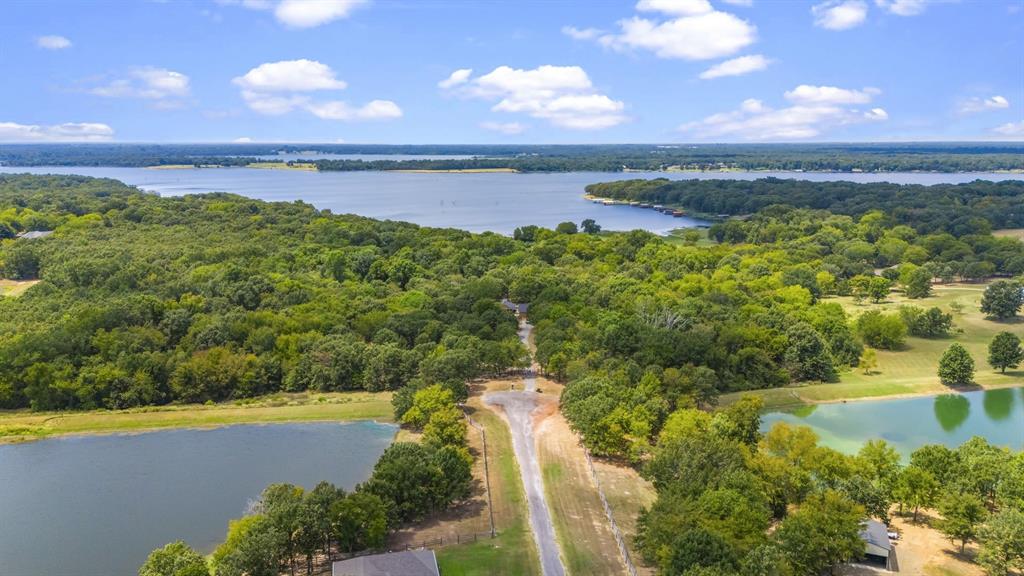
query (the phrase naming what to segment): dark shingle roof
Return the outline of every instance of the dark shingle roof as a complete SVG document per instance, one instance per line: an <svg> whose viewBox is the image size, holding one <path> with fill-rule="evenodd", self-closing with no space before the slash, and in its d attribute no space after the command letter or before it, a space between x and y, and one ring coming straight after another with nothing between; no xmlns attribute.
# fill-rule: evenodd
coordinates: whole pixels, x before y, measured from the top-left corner
<svg viewBox="0 0 1024 576"><path fill-rule="evenodd" d="M332 576L439 576L435 555L432 550L416 550L366 556L335 562L332 567Z"/></svg>

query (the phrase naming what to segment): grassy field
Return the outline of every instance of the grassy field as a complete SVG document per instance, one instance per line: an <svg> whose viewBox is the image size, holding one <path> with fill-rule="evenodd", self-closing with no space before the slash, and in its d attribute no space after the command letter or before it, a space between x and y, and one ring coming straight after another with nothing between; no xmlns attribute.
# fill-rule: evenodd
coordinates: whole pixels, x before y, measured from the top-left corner
<svg viewBox="0 0 1024 576"><path fill-rule="evenodd" d="M306 163L270 162L255 162L247 165L246 168L267 169L292 170L311 171L318 171L316 164L310 163Z"/></svg>
<svg viewBox="0 0 1024 576"><path fill-rule="evenodd" d="M16 297L21 295L30 288L39 282L39 280L16 280L0 279L0 297L4 296L11 297Z"/></svg>
<svg viewBox="0 0 1024 576"><path fill-rule="evenodd" d="M480 401L482 387L475 389L468 403L470 414L486 431L491 494L495 525L498 532L498 538L481 540L474 543L438 548L436 552L442 574L454 576L484 576L494 574L539 575L540 571L536 548L528 524L525 497L518 467L512 447L509 428L503 419ZM474 516L450 521L448 529L466 533L474 531L486 531L488 525L486 508L479 508ZM438 528L427 526L417 530L417 537L425 539L437 536ZM507 390L508 382L495 382L488 385ZM479 433L472 427L469 431L471 439Z"/></svg>
<svg viewBox="0 0 1024 576"><path fill-rule="evenodd" d="M955 284L936 286L932 297L919 300L910 300L898 293L892 293L888 299L880 304L856 303L849 296L828 299L840 303L854 319L866 311L875 309L894 313L900 305L909 304L927 308L936 306L946 312L952 312L954 319L954 334L947 338L929 339L908 337L904 349L896 351L877 350L878 366L869 376L856 369L843 373L839 382L792 387L757 392L769 407L818 402L824 402L873 397L940 393L949 390L938 380L937 367L941 355L952 342L959 342L970 352L975 361L976 371L975 382L985 388L1020 385L1024 380L1024 370L1009 370L1004 374L995 371L987 364L987 347L990 340L1000 331L1008 331L1024 338L1024 323L1017 321L998 322L987 318L979 311L980 301L987 283L973 284ZM723 404L738 398L737 394L723 396ZM959 314L950 307L955 301L963 307Z"/></svg>
<svg viewBox="0 0 1024 576"><path fill-rule="evenodd" d="M234 424L353 420L392 420L391 393L350 392L346 393L324 393L278 394L239 402L205 405L164 406L117 411L63 412L43 413L20 411L0 411L0 443L26 441L67 434L135 432L172 427L213 427Z"/></svg>

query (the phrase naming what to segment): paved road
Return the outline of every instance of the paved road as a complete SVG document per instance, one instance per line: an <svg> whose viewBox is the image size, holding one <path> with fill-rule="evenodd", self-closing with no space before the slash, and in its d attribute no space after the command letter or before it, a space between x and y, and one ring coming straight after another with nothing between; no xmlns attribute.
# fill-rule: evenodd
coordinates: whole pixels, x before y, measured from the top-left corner
<svg viewBox="0 0 1024 576"><path fill-rule="evenodd" d="M503 407L510 425L513 446L519 466L528 504L530 524L538 549L543 575L548 576L564 576L565 572L544 491L542 475L538 461L533 433L532 415L539 404L539 396L536 391L535 367L531 367L530 371L523 381L523 390L492 393L485 395L483 399L485 403ZM526 345L533 326L521 320L519 334L520 338Z"/></svg>

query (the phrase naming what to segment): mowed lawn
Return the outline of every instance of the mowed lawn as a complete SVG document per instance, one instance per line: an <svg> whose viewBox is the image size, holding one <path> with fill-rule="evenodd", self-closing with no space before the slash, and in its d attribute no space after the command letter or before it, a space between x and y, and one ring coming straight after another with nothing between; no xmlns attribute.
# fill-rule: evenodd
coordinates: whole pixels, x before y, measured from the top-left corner
<svg viewBox="0 0 1024 576"><path fill-rule="evenodd" d="M0 411L0 443L34 440L57 435L72 434L132 432L165 428L184 427L211 427L235 424L330 421L373 420L390 421L393 417L390 392L343 392L339 393L314 393L278 394L236 402L206 405L164 406L112 411L42 412L14 411Z"/></svg>
<svg viewBox="0 0 1024 576"><path fill-rule="evenodd" d="M896 351L877 350L878 366L867 376L858 368L841 373L840 382L789 387L757 392L769 407L811 402L822 402L884 396L938 393L948 390L940 381L937 375L938 364L941 356L951 343L959 342L972 354L976 368L975 382L984 387L1012 386L1024 384L1024 370L1008 370L1004 375L992 369L987 363L987 345L999 331L1008 331L1024 338L1024 322L1019 320L1000 322L987 318L980 312L980 302L987 283L967 284L936 285L932 297L913 301L894 291L885 302L877 304L866 302L858 304L850 297L838 297L825 300L841 303L853 319L867 311L875 309L894 314L900 305L912 305L924 308L936 307L953 314L954 329L951 337L934 339L908 337L903 349ZM738 398L739 394L730 394L723 397L723 404ZM960 314L952 309L955 301L963 307Z"/></svg>

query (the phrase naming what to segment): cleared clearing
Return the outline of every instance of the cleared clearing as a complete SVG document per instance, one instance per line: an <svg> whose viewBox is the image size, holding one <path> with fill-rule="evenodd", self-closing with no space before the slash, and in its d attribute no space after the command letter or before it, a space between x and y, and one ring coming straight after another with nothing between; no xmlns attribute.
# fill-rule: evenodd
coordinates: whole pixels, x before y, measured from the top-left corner
<svg viewBox="0 0 1024 576"><path fill-rule="evenodd" d="M0 443L27 441L60 435L135 432L178 427L214 427L235 424L367 420L390 421L393 417L390 392L350 392L346 393L313 393L279 394L237 402L208 405L165 406L113 411L53 412L0 411Z"/></svg>
<svg viewBox="0 0 1024 576"><path fill-rule="evenodd" d="M1009 370L1004 374L994 370L987 364L987 345L998 332L1007 331L1024 338L1024 323L1021 319L1000 322L985 317L980 311L980 302L987 283L967 284L935 285L933 297L911 301L899 293L892 293L886 301L876 304L866 302L858 304L850 297L838 297L825 300L840 303L854 319L865 312L876 309L892 313L901 305L912 305L927 308L937 306L945 312L952 312L954 320L954 334L947 338L927 339L908 336L904 349L897 351L877 350L878 366L869 376L856 369L843 373L839 382L788 387L754 392L763 397L768 407L884 396L935 394L950 390L939 381L937 369L940 356L952 342L959 342L971 353L976 365L975 383L986 388L1019 386L1024 378L1024 369ZM721 400L726 404L738 398L740 394L727 394ZM960 313L953 309L954 302L962 307Z"/></svg>
<svg viewBox="0 0 1024 576"><path fill-rule="evenodd" d="M0 279L0 296L11 297L16 297L21 295L30 288L40 282L39 280L16 280Z"/></svg>

